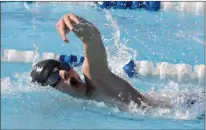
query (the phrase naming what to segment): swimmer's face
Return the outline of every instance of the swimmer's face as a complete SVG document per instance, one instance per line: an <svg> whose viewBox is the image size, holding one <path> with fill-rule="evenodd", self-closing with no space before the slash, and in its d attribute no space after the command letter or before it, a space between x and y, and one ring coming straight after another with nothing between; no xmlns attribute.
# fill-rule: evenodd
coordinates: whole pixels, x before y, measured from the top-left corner
<svg viewBox="0 0 206 130"><path fill-rule="evenodd" d="M84 96L86 92L86 87L75 70L71 69L69 71L61 70L59 70L60 80L60 81L56 86L55 88L63 92L70 94L71 96L80 97Z"/></svg>

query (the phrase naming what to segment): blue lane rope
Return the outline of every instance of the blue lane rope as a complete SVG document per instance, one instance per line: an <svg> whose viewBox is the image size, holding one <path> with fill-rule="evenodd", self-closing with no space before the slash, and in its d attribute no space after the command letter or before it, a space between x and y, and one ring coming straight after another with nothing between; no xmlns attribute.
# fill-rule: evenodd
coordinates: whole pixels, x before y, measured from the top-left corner
<svg viewBox="0 0 206 130"><path fill-rule="evenodd" d="M59 60L62 62L64 62L74 67L77 67L82 65L84 61L84 57L80 57L79 63L78 60L77 56L73 55L60 55Z"/></svg>
<svg viewBox="0 0 206 130"><path fill-rule="evenodd" d="M60 55L59 57L59 61L64 62L74 67L77 67L82 65L84 61L85 58L82 56L78 59L80 60L78 60L77 56L73 55ZM124 71L130 78L136 76L135 65L134 61L132 60L130 60L129 63L128 62L125 66L124 64L123 68Z"/></svg>
<svg viewBox="0 0 206 130"><path fill-rule="evenodd" d="M144 9L150 11L156 11L160 10L160 3L161 5L160 1L103 1L101 4L97 2L96 1L97 6L101 8L102 9L111 9L109 8L118 9Z"/></svg>

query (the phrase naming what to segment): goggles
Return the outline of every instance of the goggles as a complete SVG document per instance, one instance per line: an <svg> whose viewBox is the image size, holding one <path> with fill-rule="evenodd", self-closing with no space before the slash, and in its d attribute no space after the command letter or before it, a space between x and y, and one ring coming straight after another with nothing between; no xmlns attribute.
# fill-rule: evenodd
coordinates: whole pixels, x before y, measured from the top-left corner
<svg viewBox="0 0 206 130"><path fill-rule="evenodd" d="M51 73L43 84L44 86L48 86L49 85L53 87L54 87L58 84L61 79L60 75L59 74L59 70L62 70L69 71L73 68L71 66L66 63L61 63L60 65L52 70L52 73Z"/></svg>

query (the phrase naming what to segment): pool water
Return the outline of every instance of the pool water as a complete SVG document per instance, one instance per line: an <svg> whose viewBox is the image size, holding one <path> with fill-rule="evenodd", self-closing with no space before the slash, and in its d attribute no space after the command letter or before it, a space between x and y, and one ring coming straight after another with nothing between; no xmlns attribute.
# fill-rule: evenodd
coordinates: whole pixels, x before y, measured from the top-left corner
<svg viewBox="0 0 206 130"><path fill-rule="evenodd" d="M157 95L166 96L170 97L176 104L175 108L168 109L158 108L145 111L136 108L135 104L130 104L127 111L121 111L117 108L108 106L102 102L89 101L75 98L57 91L49 87L42 87L37 84L31 84L29 75L32 67L32 63L23 63L1 62L1 111L2 115L1 126L4 129L15 129L13 128L26 129L32 128L39 129L61 129L65 128L88 129L93 129L97 128L106 129L203 129L205 120L204 105L204 87L190 84L182 85L172 82L161 84L146 83L135 78L128 78L123 72L122 67L131 59L151 61L155 64L159 62L168 62L173 64L184 63L194 66L198 64L204 64L204 14L197 14L178 12L167 12L163 11L153 12L149 12L141 10L101 10L94 7L79 4L57 3L53 2L49 3L43 2L36 3L12 2L3 2L1 5L1 43L2 51L6 49L25 50L33 50L37 47L40 54L44 52L51 52L59 54L73 54L79 56L83 56L83 49L81 41L72 33L68 35L70 42L69 44L64 44L57 34L55 26L58 20L66 13L74 13L87 19L95 24L100 31L107 51L109 65L111 70L116 74L128 81L132 86L142 93L149 93L153 92ZM195 99L194 105L189 106L184 103L193 99ZM76 68L80 75L81 67Z"/></svg>

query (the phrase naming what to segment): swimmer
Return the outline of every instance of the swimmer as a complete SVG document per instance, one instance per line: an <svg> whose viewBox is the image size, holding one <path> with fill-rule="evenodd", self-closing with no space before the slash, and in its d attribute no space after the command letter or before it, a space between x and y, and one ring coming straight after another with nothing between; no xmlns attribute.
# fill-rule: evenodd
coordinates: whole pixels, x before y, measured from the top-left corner
<svg viewBox="0 0 206 130"><path fill-rule="evenodd" d="M107 56L99 30L90 22L79 16L70 13L65 15L58 21L56 25L57 31L64 42L69 43L69 41L66 36L70 32L72 32L82 41L84 50L85 59L82 66L82 72L84 76L85 82L83 82L78 74L72 67L65 63L56 60L50 59L45 60L41 61L34 66L31 73L32 81L36 82L42 85L48 85L54 87L54 88L70 95L74 97L80 98L84 98L99 101L111 102L115 101L122 104L126 106L132 101L140 106L144 103L151 106L151 102L144 96L131 86L128 82L111 72L109 69L107 61Z"/></svg>

